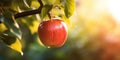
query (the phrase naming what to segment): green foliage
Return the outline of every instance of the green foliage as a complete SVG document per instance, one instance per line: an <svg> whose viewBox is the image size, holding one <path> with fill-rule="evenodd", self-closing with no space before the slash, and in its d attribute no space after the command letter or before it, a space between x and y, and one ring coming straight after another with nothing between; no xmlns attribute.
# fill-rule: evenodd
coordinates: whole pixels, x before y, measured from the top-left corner
<svg viewBox="0 0 120 60"><path fill-rule="evenodd" d="M21 53L22 53L21 48L22 48L21 45L20 41L17 40L21 39L21 35L22 37L21 32L17 23L14 19L12 13L8 11L6 12L4 12L0 19L3 24L1 24L1 27L2 31L0 33L0 40L8 46L13 49Z"/></svg>
<svg viewBox="0 0 120 60"><path fill-rule="evenodd" d="M2 42L3 42L9 47L15 50L16 51L21 53L22 54L23 54L22 49L21 43L20 43L19 39L14 36L11 36L11 34L7 34L3 33L4 34L0 34L0 40L2 40Z"/></svg>
<svg viewBox="0 0 120 60"><path fill-rule="evenodd" d="M4 21L3 22L10 32L18 38L21 39L21 32L18 25L13 16L11 12L7 11L9 12L5 12L3 13L4 19L3 17Z"/></svg>
<svg viewBox="0 0 120 60"><path fill-rule="evenodd" d="M52 5L58 0L43 0L44 5L45 4Z"/></svg>
<svg viewBox="0 0 120 60"><path fill-rule="evenodd" d="M30 7L32 3L32 0L23 0L26 5L26 6Z"/></svg>
<svg viewBox="0 0 120 60"><path fill-rule="evenodd" d="M0 39L4 41L3 42L7 44L8 45L10 45L14 43L16 39L15 37L7 35L8 34L1 34L0 36L2 37Z"/></svg>
<svg viewBox="0 0 120 60"><path fill-rule="evenodd" d="M41 11L41 14L40 15L42 21L43 19L47 14L48 16L49 11L52 9L52 5L47 5L43 6L43 7Z"/></svg>
<svg viewBox="0 0 120 60"><path fill-rule="evenodd" d="M64 7L65 14L68 19L73 13L75 8L75 1L73 0L61 0Z"/></svg>

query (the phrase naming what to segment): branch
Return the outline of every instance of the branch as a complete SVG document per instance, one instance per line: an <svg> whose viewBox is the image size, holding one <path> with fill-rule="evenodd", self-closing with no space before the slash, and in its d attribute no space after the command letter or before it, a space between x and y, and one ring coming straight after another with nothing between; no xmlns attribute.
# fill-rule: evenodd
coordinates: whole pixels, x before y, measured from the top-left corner
<svg viewBox="0 0 120 60"><path fill-rule="evenodd" d="M22 17L24 17L30 15L41 13L41 12L43 5L42 1L40 0L37 1L40 3L40 7L39 8L35 10L27 11L15 14L14 17L16 19Z"/></svg>

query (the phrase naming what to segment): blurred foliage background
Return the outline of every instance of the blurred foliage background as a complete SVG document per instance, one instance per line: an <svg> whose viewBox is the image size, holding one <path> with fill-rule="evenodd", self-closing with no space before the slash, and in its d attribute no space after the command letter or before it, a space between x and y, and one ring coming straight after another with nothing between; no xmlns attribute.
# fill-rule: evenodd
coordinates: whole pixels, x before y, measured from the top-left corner
<svg viewBox="0 0 120 60"><path fill-rule="evenodd" d="M59 48L48 48L44 46L43 46L38 37L37 29L39 24L41 21L39 16L38 16L39 14L27 16L27 17L18 18L16 21L18 24L22 33L22 40L19 41L23 42L21 44L22 46L22 50L24 54L22 55L17 51L7 47L4 43L0 42L0 60L120 60L120 33L119 28L120 30L119 24L119 20L120 20L118 16L119 16L120 10L118 9L119 3L116 3L120 1L118 0L76 0L76 9L74 13L70 18L70 23L69 21L68 28L69 28L67 41L65 42L64 46L63 46ZM1 4L0 6L4 6L4 9L8 9L10 6L10 11L14 12L15 14L19 9L19 11L23 11L28 10L35 9L39 7L39 2L38 4L37 0L1 0L0 3ZM1 24L0 27L1 28L0 32L2 32L7 29L6 28L6 27ZM17 3L14 4L9 1L13 1ZM24 1L27 1L28 5L24 4L27 3ZM17 5L20 5L18 8ZM29 2L33 1L32 2L32 3ZM11 8L12 6L12 10ZM115 8L116 7L118 8ZM3 28L5 29L2 29Z"/></svg>

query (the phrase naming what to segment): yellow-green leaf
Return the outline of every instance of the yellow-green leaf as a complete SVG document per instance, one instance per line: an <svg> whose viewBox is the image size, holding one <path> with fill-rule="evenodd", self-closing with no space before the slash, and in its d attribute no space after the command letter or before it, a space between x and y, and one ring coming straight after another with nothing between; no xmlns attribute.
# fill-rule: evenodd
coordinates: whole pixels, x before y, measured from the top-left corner
<svg viewBox="0 0 120 60"><path fill-rule="evenodd" d="M43 6L40 16L41 18L42 21L43 19L49 12L52 8L52 5L47 5Z"/></svg>
<svg viewBox="0 0 120 60"><path fill-rule="evenodd" d="M32 34L36 33L38 31L37 27L38 29L39 23L36 19L34 22L33 20L33 25L30 25L29 27Z"/></svg>
<svg viewBox="0 0 120 60"><path fill-rule="evenodd" d="M38 1L34 0L32 0L31 5L30 7L39 8L40 5Z"/></svg>
<svg viewBox="0 0 120 60"><path fill-rule="evenodd" d="M10 45L8 45L9 47L21 53L21 55L23 55L22 48L22 44L21 46L20 40L17 39L19 38L16 38L14 43L13 43Z"/></svg>
<svg viewBox="0 0 120 60"><path fill-rule="evenodd" d="M62 3L64 7L64 11L67 18L69 18L73 13L75 9L75 0L62 0Z"/></svg>
<svg viewBox="0 0 120 60"><path fill-rule="evenodd" d="M58 0L43 0L43 3L49 5L55 4L54 3Z"/></svg>
<svg viewBox="0 0 120 60"><path fill-rule="evenodd" d="M7 30L7 28L2 22L0 25L0 33L1 33Z"/></svg>
<svg viewBox="0 0 120 60"><path fill-rule="evenodd" d="M21 53L21 55L23 55L22 48L21 44L19 39L9 34L3 33L1 34L0 35L0 40L4 43L9 47L16 51Z"/></svg>

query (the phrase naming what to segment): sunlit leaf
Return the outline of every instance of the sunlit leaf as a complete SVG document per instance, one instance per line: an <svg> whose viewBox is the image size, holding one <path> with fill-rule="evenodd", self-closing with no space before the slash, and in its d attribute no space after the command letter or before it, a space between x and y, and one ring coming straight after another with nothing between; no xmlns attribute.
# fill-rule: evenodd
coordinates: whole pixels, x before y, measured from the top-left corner
<svg viewBox="0 0 120 60"><path fill-rule="evenodd" d="M4 43L9 47L21 53L21 55L22 53L23 55L22 48L20 41L18 40L19 39L14 36L12 36L9 34L2 33L1 35L0 33L0 40L4 41L2 42Z"/></svg>
<svg viewBox="0 0 120 60"><path fill-rule="evenodd" d="M31 18L33 17L30 17L28 18L20 20L23 21L21 22L28 26L29 30L30 28L31 34L32 34L36 33L38 29L37 29L39 25L40 22L37 20ZM30 21L28 20L33 19ZM28 23L28 21L29 21L29 22Z"/></svg>
<svg viewBox="0 0 120 60"><path fill-rule="evenodd" d="M31 7L34 8L39 8L40 5L38 1L34 0L33 0L31 4Z"/></svg>
<svg viewBox="0 0 120 60"><path fill-rule="evenodd" d="M31 31L32 34L36 33L38 31L37 27L38 29L39 23L36 19L36 21L33 21L33 25L29 27Z"/></svg>
<svg viewBox="0 0 120 60"><path fill-rule="evenodd" d="M43 0L43 3L49 5L55 4L54 3L58 0Z"/></svg>
<svg viewBox="0 0 120 60"><path fill-rule="evenodd" d="M22 46L19 39L16 38L15 42L9 46L11 48L21 53L21 55L23 55L22 48Z"/></svg>
<svg viewBox="0 0 120 60"><path fill-rule="evenodd" d="M60 15L63 15L64 14L64 10L62 6L61 8L61 5L56 4L52 9L50 12L51 15L52 13L52 17L56 17Z"/></svg>
<svg viewBox="0 0 120 60"><path fill-rule="evenodd" d="M2 22L0 25L0 33L1 33L7 30L8 29Z"/></svg>
<svg viewBox="0 0 120 60"><path fill-rule="evenodd" d="M4 15L4 21L3 22L5 25L10 31L11 32L17 37L20 39L21 39L21 32L17 23L13 17L12 13L10 12L6 12L2 15Z"/></svg>
<svg viewBox="0 0 120 60"><path fill-rule="evenodd" d="M7 28L2 22L4 21L4 17L2 16L0 16L0 22L1 20L0 27L0 33L5 32L3 31L7 30Z"/></svg>
<svg viewBox="0 0 120 60"><path fill-rule="evenodd" d="M52 5L46 5L42 8L41 14L40 15L42 21L43 19L49 12L52 8Z"/></svg>
<svg viewBox="0 0 120 60"><path fill-rule="evenodd" d="M67 18L68 18L73 14L75 7L75 0L61 0L64 7L64 11Z"/></svg>
<svg viewBox="0 0 120 60"><path fill-rule="evenodd" d="M12 3L12 7L14 7L14 9L18 9L18 7L23 10L29 9L30 8L27 3L28 2L26 2L23 0L14 0Z"/></svg>
<svg viewBox="0 0 120 60"><path fill-rule="evenodd" d="M24 10L30 8L28 4L25 0L13 0L11 6L10 5L11 12L14 11L12 12L17 12L17 13L21 11L19 10Z"/></svg>
<svg viewBox="0 0 120 60"><path fill-rule="evenodd" d="M26 6L30 7L32 2L32 0L23 0Z"/></svg>

